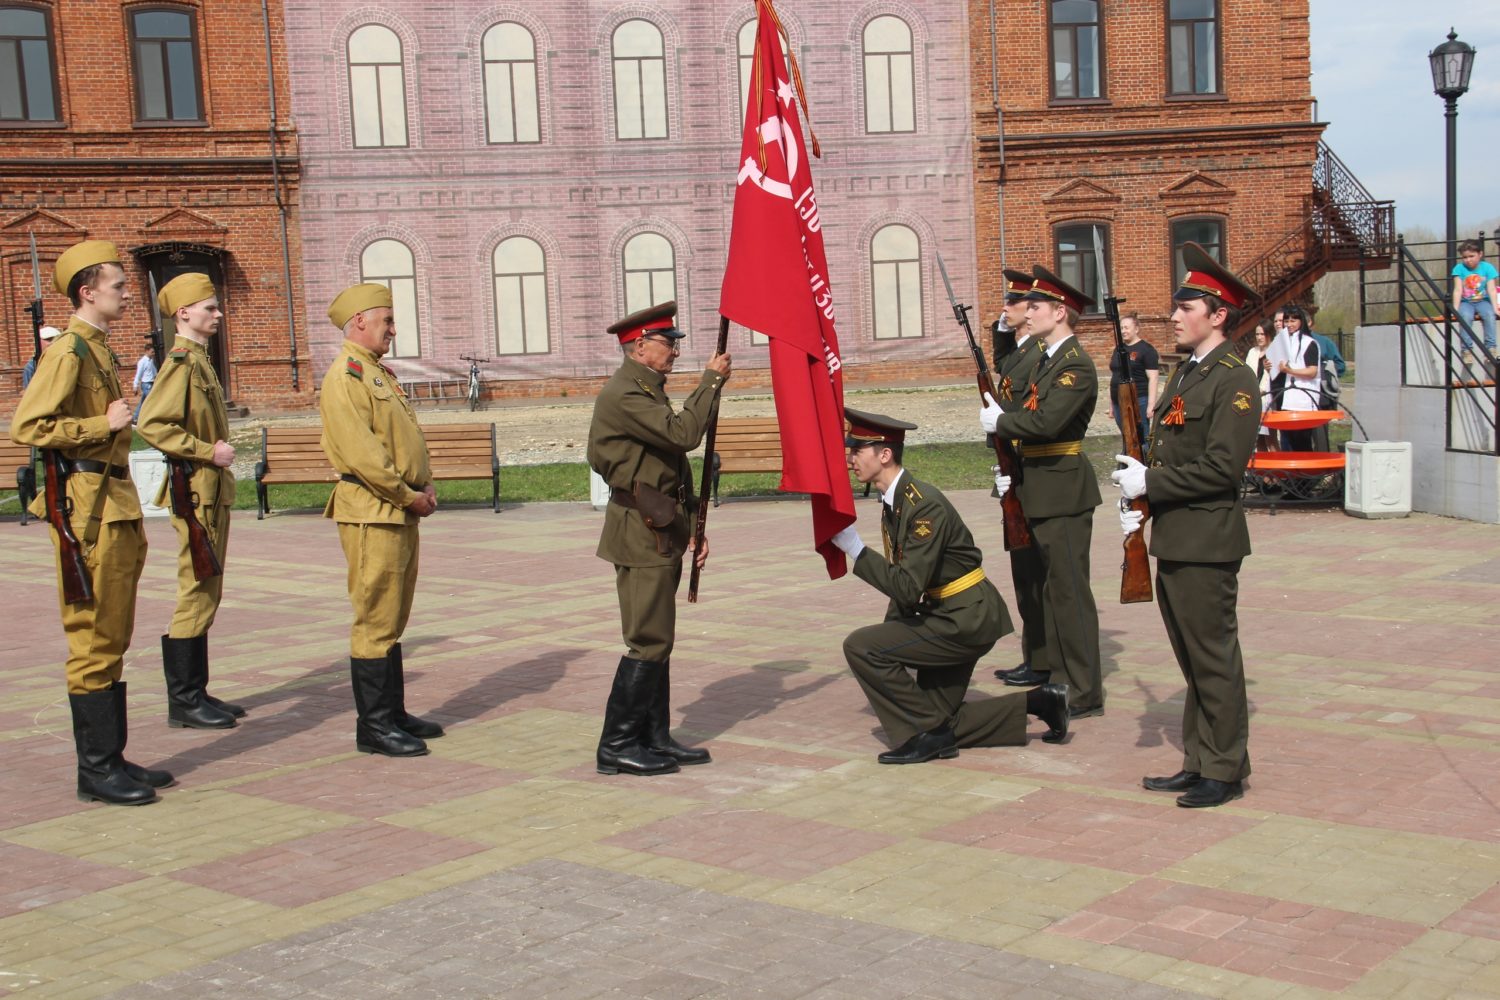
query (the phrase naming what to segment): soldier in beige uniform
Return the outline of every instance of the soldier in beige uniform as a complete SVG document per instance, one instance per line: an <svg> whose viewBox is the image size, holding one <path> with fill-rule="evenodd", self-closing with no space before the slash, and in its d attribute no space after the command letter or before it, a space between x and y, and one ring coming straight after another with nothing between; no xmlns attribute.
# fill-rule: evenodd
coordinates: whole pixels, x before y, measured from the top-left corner
<svg viewBox="0 0 1500 1000"><path fill-rule="evenodd" d="M217 334L223 317L215 287L206 275L194 272L178 276L161 288L157 299L163 323L173 322L177 340L141 409L137 428L143 439L170 458L186 461L192 470L189 482L198 521L205 529L221 568L225 562L231 510L235 495L235 478L230 469L235 452L228 442L228 418L223 392L206 350L207 339ZM177 604L167 632L161 638L170 727L219 729L233 727L245 709L208 695L208 635L222 597L223 574L199 581L194 572L187 520L174 514L172 521L179 540ZM167 507L171 476L167 476L155 503Z"/></svg>
<svg viewBox="0 0 1500 1000"><path fill-rule="evenodd" d="M718 395L732 368L729 354L712 356L695 390L675 412L664 388L685 333L675 328L676 302L667 302L633 314L609 327L626 354L622 365L601 390L592 417L587 454L589 464L612 489L597 555L614 565L623 636L628 648L618 664L596 757L598 772L650 775L674 772L682 765L709 763L709 751L682 745L670 737L670 659L675 637L675 600L685 553L691 549L690 515L694 505L688 453L702 441ZM706 546L694 554L700 566L708 555Z"/></svg>
<svg viewBox="0 0 1500 1000"><path fill-rule="evenodd" d="M59 592L62 622L68 646L67 685L78 763L77 788L79 799L133 806L157 801L156 789L174 783L170 773L140 767L123 759L127 735L123 657L132 635L137 587L147 550L138 495L129 473L131 406L125 401L108 338L109 324L121 318L131 296L116 247L106 241L89 241L71 247L56 260L53 287L68 296L76 310L62 336L42 355L36 374L16 408L11 434L15 443L56 450L66 468L66 495L72 531L80 541L95 599L69 604L63 593L59 552ZM30 506L37 518L48 515L45 495Z"/></svg>
<svg viewBox="0 0 1500 1000"><path fill-rule="evenodd" d="M418 572L419 519L431 515L438 507L426 443L414 413L394 375L380 363L396 335L391 292L386 286L370 283L353 286L338 294L327 313L346 338L321 385L322 447L340 477L324 511L336 523L348 566L348 588L354 614L351 636L351 679L358 716L356 746L361 752L416 757L429 752L424 740L443 736L442 726L406 713L401 638L410 615Z"/></svg>

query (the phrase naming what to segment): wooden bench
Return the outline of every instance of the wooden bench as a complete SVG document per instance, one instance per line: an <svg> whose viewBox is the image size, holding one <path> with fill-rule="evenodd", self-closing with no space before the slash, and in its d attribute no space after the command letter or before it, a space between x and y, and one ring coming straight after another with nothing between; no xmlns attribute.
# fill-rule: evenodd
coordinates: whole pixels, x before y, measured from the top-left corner
<svg viewBox="0 0 1500 1000"><path fill-rule="evenodd" d="M27 507L38 492L37 466L39 457L35 449L29 446L13 444L8 434L0 435L0 468L7 477L13 472L18 492L17 499L20 505L20 522L23 526L29 522L30 516Z"/></svg>
<svg viewBox="0 0 1500 1000"><path fill-rule="evenodd" d="M268 486L296 483L334 483L340 478L330 465L320 445L321 427L298 427L280 428L262 427L262 455L255 468L259 520L270 512ZM423 433L427 442L434 480L490 479L492 486L492 511L499 512L499 464L495 424L443 424L424 426Z"/></svg>
<svg viewBox="0 0 1500 1000"><path fill-rule="evenodd" d="M721 473L781 472L782 458L777 417L755 417L750 418L721 418L717 425L713 463L713 502L715 507L720 506L719 487Z"/></svg>
<svg viewBox="0 0 1500 1000"><path fill-rule="evenodd" d="M1342 501L1347 455L1342 452L1265 451L1253 453L1246 475L1246 493L1270 505L1273 512L1277 503L1326 503Z"/></svg>

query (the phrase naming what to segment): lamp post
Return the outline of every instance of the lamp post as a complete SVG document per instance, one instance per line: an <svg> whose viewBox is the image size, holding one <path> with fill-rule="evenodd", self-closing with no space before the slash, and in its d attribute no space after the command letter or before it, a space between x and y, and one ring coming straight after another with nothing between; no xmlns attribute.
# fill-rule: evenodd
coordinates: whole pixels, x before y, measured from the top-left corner
<svg viewBox="0 0 1500 1000"><path fill-rule="evenodd" d="M1428 55L1433 81L1434 93L1445 101L1446 137L1446 241L1445 310L1451 335L1452 301L1447 289L1451 287L1451 276L1456 263L1457 218L1456 135L1457 100L1468 90L1475 49L1457 39L1456 32L1451 28L1446 40L1432 50Z"/></svg>

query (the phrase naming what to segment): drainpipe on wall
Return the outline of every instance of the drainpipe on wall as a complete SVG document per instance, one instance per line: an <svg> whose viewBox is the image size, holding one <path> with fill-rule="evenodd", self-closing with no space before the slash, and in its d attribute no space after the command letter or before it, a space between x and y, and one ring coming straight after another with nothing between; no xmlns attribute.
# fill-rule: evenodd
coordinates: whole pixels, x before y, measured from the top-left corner
<svg viewBox="0 0 1500 1000"><path fill-rule="evenodd" d="M996 135L998 163L997 170L997 223L999 243L1000 265L1002 269L1007 268L1004 199L1004 177L1005 163L1003 117L999 100L998 73L998 48L995 0L989 0L989 12L991 43L992 73L992 104L996 119L997 130Z"/></svg>
<svg viewBox="0 0 1500 1000"><path fill-rule="evenodd" d="M277 118L271 25L267 0L261 0L265 38L269 107L269 120L268 133L275 199L278 209L285 282L292 387L295 392L301 390L295 328L296 324L292 268L289 246L287 208L283 198L279 168L278 141L276 131Z"/></svg>

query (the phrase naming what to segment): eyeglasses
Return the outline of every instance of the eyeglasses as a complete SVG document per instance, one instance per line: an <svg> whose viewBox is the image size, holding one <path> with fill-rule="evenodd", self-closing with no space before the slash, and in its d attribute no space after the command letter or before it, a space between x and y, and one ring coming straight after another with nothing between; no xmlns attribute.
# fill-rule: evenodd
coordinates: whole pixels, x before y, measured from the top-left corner
<svg viewBox="0 0 1500 1000"><path fill-rule="evenodd" d="M681 352L680 341L676 338L669 338L664 336L654 335L643 335L641 339L660 343L674 353Z"/></svg>

